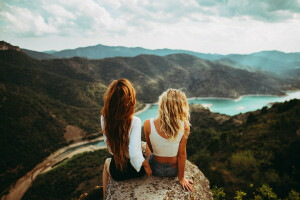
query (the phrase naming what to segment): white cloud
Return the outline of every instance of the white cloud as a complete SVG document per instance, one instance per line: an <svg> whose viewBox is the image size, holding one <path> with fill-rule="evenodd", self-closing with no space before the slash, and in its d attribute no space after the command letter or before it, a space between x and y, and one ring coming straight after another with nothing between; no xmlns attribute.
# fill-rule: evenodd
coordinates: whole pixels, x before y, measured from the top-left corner
<svg viewBox="0 0 300 200"><path fill-rule="evenodd" d="M45 4L41 6L44 10L48 12L51 16L56 17L67 19L71 19L72 20L76 19L76 17L72 12L67 10L61 6L55 4L49 5L50 4Z"/></svg>
<svg viewBox="0 0 300 200"><path fill-rule="evenodd" d="M13 6L7 6L8 10L9 11L1 11L0 14L1 18L3 18L7 23L7 25L4 30L10 34L23 35L36 36L40 36L49 34L53 34L57 33L57 29L53 25L46 23L44 19L41 15L37 14L34 14L27 9L25 8L20 8ZM11 13L12 9L14 14Z"/></svg>
<svg viewBox="0 0 300 200"><path fill-rule="evenodd" d="M5 9L0 8L0 24L3 31L0 36L15 41L21 41L22 45L30 37L39 37L41 42L45 42L45 38L65 38L66 44L65 48L71 48L101 43L109 45L141 46L148 48L173 48L215 53L245 53L268 49L276 49L286 51L300 51L299 39L300 7L299 1L292 0L288 1L256 0L166 0L83 0L34 0L30 3L14 0L10 1L6 0ZM49 42L52 46L57 42Z"/></svg>

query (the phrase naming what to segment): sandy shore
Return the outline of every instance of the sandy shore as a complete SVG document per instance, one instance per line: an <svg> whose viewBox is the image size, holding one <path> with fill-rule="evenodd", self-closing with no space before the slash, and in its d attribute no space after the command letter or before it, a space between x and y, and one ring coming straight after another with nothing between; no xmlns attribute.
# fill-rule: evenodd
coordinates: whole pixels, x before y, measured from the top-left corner
<svg viewBox="0 0 300 200"><path fill-rule="evenodd" d="M137 115L147 110L152 104L148 103L146 103L144 108L143 109L138 111L133 114L136 115Z"/></svg>
<svg viewBox="0 0 300 200"><path fill-rule="evenodd" d="M64 159L73 157L75 155L80 153L89 151L93 151L106 148L105 146L98 146L90 145L82 147L70 152L69 154L65 154L66 151L75 147L89 143L100 141L103 141L103 136L102 136L93 140L80 142L64 147L58 150L53 153L42 162L17 181L15 185L11 187L7 195L5 195L0 199L3 200L20 200L36 178L39 175L48 171L52 169L51 165L52 166L61 161Z"/></svg>

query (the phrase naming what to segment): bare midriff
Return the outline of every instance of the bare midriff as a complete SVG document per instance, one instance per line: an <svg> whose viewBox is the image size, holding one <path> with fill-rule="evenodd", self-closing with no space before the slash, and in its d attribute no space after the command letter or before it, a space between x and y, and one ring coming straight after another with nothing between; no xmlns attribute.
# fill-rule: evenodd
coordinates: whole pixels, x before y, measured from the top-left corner
<svg viewBox="0 0 300 200"><path fill-rule="evenodd" d="M153 154L153 158L158 162L167 164L168 163L174 165L178 164L177 163L177 158L178 158L177 156L171 157L162 157L154 155Z"/></svg>

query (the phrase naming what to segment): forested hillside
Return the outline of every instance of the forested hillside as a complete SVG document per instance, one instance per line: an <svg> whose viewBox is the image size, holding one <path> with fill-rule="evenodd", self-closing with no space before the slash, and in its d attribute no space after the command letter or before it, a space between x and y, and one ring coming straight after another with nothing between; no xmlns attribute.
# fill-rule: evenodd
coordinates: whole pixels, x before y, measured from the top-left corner
<svg viewBox="0 0 300 200"><path fill-rule="evenodd" d="M99 132L100 128L98 121L100 106L103 99L99 97L104 93L106 87L99 84L91 83L66 77L44 70L41 63L28 57L24 54L16 51L1 51L0 54L0 145L1 152L0 171L1 176L0 183L0 194L6 191L10 185L50 154L60 147L66 145L66 141L64 137L65 129L67 125L81 128L87 135L92 133Z"/></svg>
<svg viewBox="0 0 300 200"><path fill-rule="evenodd" d="M300 162L299 158L300 150L300 100L293 100L283 103L276 103L270 108L265 107L257 111L230 117L223 115L214 114L209 111L202 108L193 107L191 114L191 131L187 146L188 159L196 163L197 165L209 179L212 186L224 187L227 196L232 198L236 190L242 190L249 194L246 199L251 198L253 187L257 188L264 184L268 184L279 197L287 196L288 192L292 190L300 191Z"/></svg>
<svg viewBox="0 0 300 200"><path fill-rule="evenodd" d="M300 100L292 100L288 102L275 104L270 108L265 107L258 111L237 115L232 117L213 113L199 105L191 105L191 131L187 145L187 151L188 159L194 162L210 181L210 185L214 194L214 198L218 200L243 199L276 199L295 200L299 199L299 167L300 140L299 135L300 125ZM38 177L24 196L25 199L66 199L77 198L82 194L86 193L92 194L90 199L97 199L101 198L101 192L94 187L101 186L101 175L105 158L109 155L102 150L91 153L84 153L64 162L56 168ZM45 194L52 194L51 196Z"/></svg>

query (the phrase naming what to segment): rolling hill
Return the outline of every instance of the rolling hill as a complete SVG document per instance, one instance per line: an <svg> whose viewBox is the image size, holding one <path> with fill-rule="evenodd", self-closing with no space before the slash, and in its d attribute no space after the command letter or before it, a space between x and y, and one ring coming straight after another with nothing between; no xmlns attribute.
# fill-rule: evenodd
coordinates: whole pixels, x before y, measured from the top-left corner
<svg viewBox="0 0 300 200"><path fill-rule="evenodd" d="M25 49L20 49L29 56L35 59L41 60L46 59L53 59L58 57L52 55L48 53L45 53L31 50Z"/></svg>

